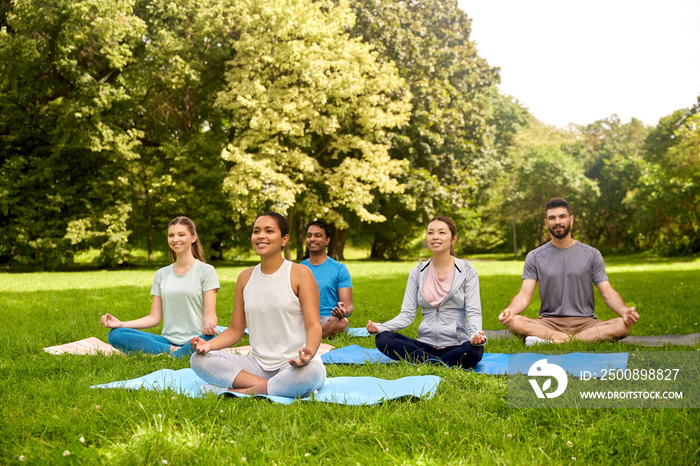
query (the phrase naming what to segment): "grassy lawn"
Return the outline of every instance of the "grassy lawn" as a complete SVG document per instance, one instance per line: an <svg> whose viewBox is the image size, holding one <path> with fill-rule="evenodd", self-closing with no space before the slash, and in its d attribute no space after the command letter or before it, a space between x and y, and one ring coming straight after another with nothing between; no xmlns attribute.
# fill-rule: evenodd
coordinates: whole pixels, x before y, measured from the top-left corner
<svg viewBox="0 0 700 466"><path fill-rule="evenodd" d="M367 407L314 403L275 404L259 399L188 398L167 392L89 389L91 385L138 377L159 369L189 367L188 361L172 360L165 356L55 356L46 354L41 348L94 336L106 341L107 331L98 324L99 316L107 311L126 321L147 314L150 304L150 288L156 266L132 270L54 273L0 273L0 391L2 395L0 463L132 464L468 464L600 464L697 464L700 457L700 412L692 409L509 409L507 376L492 376L434 366L417 367L406 364L327 367L329 377L361 375L393 379L409 375L433 374L444 378L436 395L428 401L394 401ZM636 305L641 317L632 335L684 334L699 332L700 260L652 261L632 256L609 260L608 273L612 284L630 305ZM347 263L353 278L355 305L351 326L363 327L368 319L382 322L398 314L408 272L415 263L352 261ZM497 316L521 286L522 261L477 261L473 262L480 274L484 329L500 329ZM228 326L236 277L243 267L215 265L222 286L216 303L220 324ZM588 352L700 350L700 346L690 347L643 348L615 343L570 343L557 349ZM491 340L487 352L525 352L525 345L518 340ZM327 342L339 347L351 344L374 348L373 339L343 336ZM598 297L596 312L603 320L613 316ZM535 298L525 315L536 316L540 301ZM416 337L417 322L404 332ZM556 350L548 344L538 351Z"/></svg>

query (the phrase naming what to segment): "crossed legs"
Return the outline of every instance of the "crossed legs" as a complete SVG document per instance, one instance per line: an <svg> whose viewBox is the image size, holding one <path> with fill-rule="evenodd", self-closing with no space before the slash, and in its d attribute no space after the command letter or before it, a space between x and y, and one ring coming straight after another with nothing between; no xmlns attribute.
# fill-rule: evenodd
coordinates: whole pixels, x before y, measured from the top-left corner
<svg viewBox="0 0 700 466"><path fill-rule="evenodd" d="M274 395L294 398L307 395L314 390L322 388L325 383L326 377L325 368L321 362L313 360L304 366L296 367L286 364L276 371L265 371L253 357L214 351L204 354L194 353L190 360L191 367L198 376L209 383L228 388L232 392L253 395Z"/></svg>
<svg viewBox="0 0 700 466"><path fill-rule="evenodd" d="M468 341L460 345L436 349L427 344L392 331L386 331L378 334L375 338L375 343L380 352L395 360L406 360L421 363L432 361L441 361L449 366L458 366L466 369L472 368L483 358L484 346L473 346Z"/></svg>
<svg viewBox="0 0 700 466"><path fill-rule="evenodd" d="M606 321L602 321L592 318L568 317L554 317L533 319L520 315L516 315L504 324L511 333L522 336L533 336L552 341L557 344L574 340L590 342L613 340L623 338L630 334L631 326L626 325L621 317L616 318Z"/></svg>
<svg viewBox="0 0 700 466"><path fill-rule="evenodd" d="M139 352L154 354L169 354L174 358L178 359L187 357L194 351L188 342L181 347L173 345L163 336L131 328L114 328L109 331L108 336L108 342L113 346L123 352L129 354ZM199 335L199 337L205 340L213 339L214 335Z"/></svg>
<svg viewBox="0 0 700 466"><path fill-rule="evenodd" d="M322 320L322 337L327 338L331 337L343 331L348 327L349 323L346 317L338 318L333 316L324 321Z"/></svg>

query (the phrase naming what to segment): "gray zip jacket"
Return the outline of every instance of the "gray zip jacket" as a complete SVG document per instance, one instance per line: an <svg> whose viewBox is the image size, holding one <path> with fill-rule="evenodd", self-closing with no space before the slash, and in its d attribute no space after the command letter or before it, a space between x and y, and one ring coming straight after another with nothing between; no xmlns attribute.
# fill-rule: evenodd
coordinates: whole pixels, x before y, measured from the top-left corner
<svg viewBox="0 0 700 466"><path fill-rule="evenodd" d="M418 340L434 347L458 346L466 342L470 342L472 337L482 329L482 319L478 276L475 268L468 262L458 258L454 258L455 264L454 277L452 287L443 301L439 308L434 308L424 297L421 290L426 279L428 266L432 259L425 263L421 261L409 274L408 280L400 314L396 317L382 324L377 324L378 332L393 331L405 328L412 324L416 317L418 306L422 309L423 319L419 327Z"/></svg>

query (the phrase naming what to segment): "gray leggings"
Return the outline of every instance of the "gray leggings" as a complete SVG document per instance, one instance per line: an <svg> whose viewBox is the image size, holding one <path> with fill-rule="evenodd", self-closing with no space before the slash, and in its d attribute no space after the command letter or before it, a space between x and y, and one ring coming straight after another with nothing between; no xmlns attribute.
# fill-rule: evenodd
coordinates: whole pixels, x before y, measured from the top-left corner
<svg viewBox="0 0 700 466"><path fill-rule="evenodd" d="M195 352L190 359L191 368L202 380L222 387L231 388L235 379L242 370L268 380L267 391L269 395L280 396L292 398L309 396L315 390L322 388L326 379L326 371L322 362L314 360L302 367L294 367L286 362L279 370L267 371L262 368L256 359L251 356L245 356L217 351L212 351L203 355Z"/></svg>

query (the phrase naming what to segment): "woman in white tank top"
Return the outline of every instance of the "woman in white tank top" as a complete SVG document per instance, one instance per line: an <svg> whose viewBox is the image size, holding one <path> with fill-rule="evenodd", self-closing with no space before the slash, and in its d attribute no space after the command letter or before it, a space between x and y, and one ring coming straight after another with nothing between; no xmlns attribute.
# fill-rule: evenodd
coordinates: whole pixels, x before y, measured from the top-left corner
<svg viewBox="0 0 700 466"><path fill-rule="evenodd" d="M319 319L319 295L317 286L310 269L283 259L281 251L289 240L289 225L286 218L277 213L267 212L256 219L251 237L252 245L262 261L257 266L244 270L237 279L233 314L230 326L210 342L195 336L190 343L196 351L191 357L191 367L201 379L234 392L248 394L265 394L290 397L306 396L324 385L327 372L317 352L322 338L322 331ZM247 326L253 352L248 356L212 351L235 345L242 337Z"/></svg>

